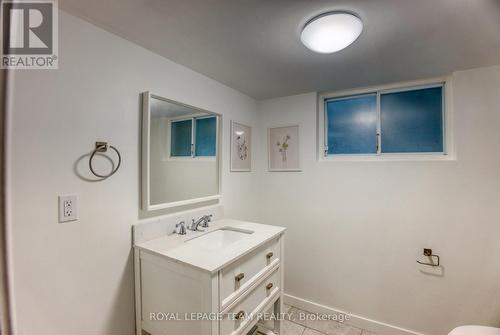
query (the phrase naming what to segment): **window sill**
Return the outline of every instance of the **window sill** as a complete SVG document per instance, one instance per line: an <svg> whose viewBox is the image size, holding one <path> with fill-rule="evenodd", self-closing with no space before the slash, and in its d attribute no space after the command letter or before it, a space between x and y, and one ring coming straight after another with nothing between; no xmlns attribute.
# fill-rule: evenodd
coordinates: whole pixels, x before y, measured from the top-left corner
<svg viewBox="0 0 500 335"><path fill-rule="evenodd" d="M357 154L349 155L348 154L342 155L337 155L333 156L331 155L326 157L322 156L317 160L320 162L385 162L420 161L455 161L456 159L455 155L451 154L410 154L392 154L370 155Z"/></svg>
<svg viewBox="0 0 500 335"><path fill-rule="evenodd" d="M216 157L201 156L197 157L185 156L187 157L170 157L163 160L166 161L170 161L183 162L181 161L188 162L216 162Z"/></svg>

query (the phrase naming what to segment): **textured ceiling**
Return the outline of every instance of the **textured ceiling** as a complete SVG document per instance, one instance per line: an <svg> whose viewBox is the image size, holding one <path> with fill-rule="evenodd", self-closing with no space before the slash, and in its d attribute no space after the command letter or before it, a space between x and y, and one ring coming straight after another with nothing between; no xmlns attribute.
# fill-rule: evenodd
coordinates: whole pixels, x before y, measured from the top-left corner
<svg viewBox="0 0 500 335"><path fill-rule="evenodd" d="M335 90L449 74L453 71L488 65L500 64L500 0L349 0L330 1L308 0L59 0L60 8L183 65L258 99L262 99L313 91ZM300 43L299 32L305 21L322 12L337 9L354 11L363 19L365 28L359 39L351 46L335 54L315 54Z"/></svg>

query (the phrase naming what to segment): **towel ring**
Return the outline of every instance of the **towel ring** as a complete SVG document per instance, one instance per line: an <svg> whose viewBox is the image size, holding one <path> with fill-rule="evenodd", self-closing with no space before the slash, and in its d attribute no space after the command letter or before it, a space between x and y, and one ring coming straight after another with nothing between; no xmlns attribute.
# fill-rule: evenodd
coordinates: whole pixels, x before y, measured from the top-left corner
<svg viewBox="0 0 500 335"><path fill-rule="evenodd" d="M430 262L422 262L418 260L415 261L418 263L424 265L435 267L439 267L440 265L440 256L433 253L432 249L425 248L423 252L423 256L427 256L432 261ZM434 263L434 259L438 260L437 261L437 263Z"/></svg>
<svg viewBox="0 0 500 335"><path fill-rule="evenodd" d="M117 172L120 167L121 163L121 157L120 153L114 146L110 145L109 146L107 142L96 142L95 144L95 148L91 154L89 160L89 167L91 172L96 176L100 178L105 179L111 176ZM96 153L101 152L107 152L108 148L114 150L118 158L118 162L116 166L110 173L106 175L102 175L96 172L93 167L92 162L94 157Z"/></svg>

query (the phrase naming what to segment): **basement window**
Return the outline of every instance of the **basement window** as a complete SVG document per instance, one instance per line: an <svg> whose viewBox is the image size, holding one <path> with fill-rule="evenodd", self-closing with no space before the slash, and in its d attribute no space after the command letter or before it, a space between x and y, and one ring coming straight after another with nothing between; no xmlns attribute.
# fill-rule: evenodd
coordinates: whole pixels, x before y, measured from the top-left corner
<svg viewBox="0 0 500 335"><path fill-rule="evenodd" d="M207 117L195 117L187 119L173 120L170 123L170 157L186 158L205 157L216 157L217 127L217 121L215 116L209 116Z"/></svg>
<svg viewBox="0 0 500 335"><path fill-rule="evenodd" d="M324 141L323 156L328 157L347 155L356 155L375 156L399 154L445 154L444 82L425 86L399 88L388 90L381 90L358 94L335 97L323 96L324 110L323 118L324 122Z"/></svg>

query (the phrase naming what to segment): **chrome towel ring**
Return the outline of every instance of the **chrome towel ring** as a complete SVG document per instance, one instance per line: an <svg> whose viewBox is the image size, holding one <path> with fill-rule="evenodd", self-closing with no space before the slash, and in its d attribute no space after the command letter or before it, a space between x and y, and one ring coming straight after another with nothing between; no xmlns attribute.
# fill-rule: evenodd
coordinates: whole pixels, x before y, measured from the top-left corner
<svg viewBox="0 0 500 335"><path fill-rule="evenodd" d="M114 146L110 145L109 146L107 142L96 142L95 144L95 148L91 154L89 160L89 166L91 173L100 178L105 179L111 176L117 172L120 167L121 163L121 155L120 153ZM106 175L102 175L98 173L94 170L92 162L94 157L96 153L107 152L108 148L114 150L118 158L118 161L116 166L110 173Z"/></svg>
<svg viewBox="0 0 500 335"><path fill-rule="evenodd" d="M423 252L423 256L425 256L429 258L430 260L430 262L424 262L417 260L415 261L418 263L424 265L435 267L439 267L440 265L440 256L433 253L432 249L425 248ZM435 264L434 259L438 260L437 261Z"/></svg>

